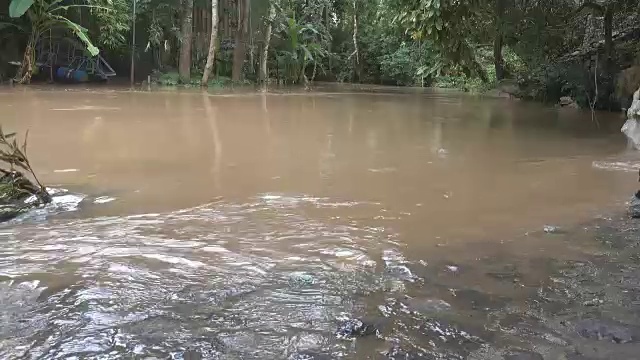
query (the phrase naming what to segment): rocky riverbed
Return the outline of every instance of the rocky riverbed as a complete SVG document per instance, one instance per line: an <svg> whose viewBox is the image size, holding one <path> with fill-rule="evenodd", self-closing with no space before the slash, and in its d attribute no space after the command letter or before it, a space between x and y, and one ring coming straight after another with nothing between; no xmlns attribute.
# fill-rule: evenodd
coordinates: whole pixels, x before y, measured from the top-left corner
<svg viewBox="0 0 640 360"><path fill-rule="evenodd" d="M563 243L575 249L584 249L574 253L574 260L566 259L561 260L543 256L535 258L515 254L488 256L472 264L451 265L434 263L421 269L415 268L416 276L425 280L412 285L423 288L422 292L435 295L425 297L389 296L379 310L396 328L380 335L393 345L387 351L381 352L381 358L396 359L584 360L607 359L637 359L640 350L640 222L622 216L615 219L601 219L559 234L529 234L530 238L554 236L549 240ZM406 334L402 338L394 336L394 332ZM411 341L407 341L406 333L411 333Z"/></svg>
<svg viewBox="0 0 640 360"><path fill-rule="evenodd" d="M8 240L0 263L8 276L0 275L5 326L0 331L0 354L5 358L64 358L71 353L89 358L126 358L139 355L190 359L406 359L557 360L637 359L640 351L640 222L623 215L613 218L603 218L570 228L548 226L499 245L478 243L445 246L428 258L412 258L398 247L381 244L379 262L366 261L363 267L342 268L336 264L291 267L285 263L269 268L263 260L208 244L208 254L219 254L218 265L205 279L215 276L226 283L203 284L193 281L190 274L208 271L204 261L214 255L187 260L185 251L196 244L192 241L140 235L139 230L153 231L159 226L184 230L186 239L202 225L209 228L211 216L229 227L252 223L263 225L257 204L248 207L251 212L218 203L213 214L210 208L199 208L165 216L161 223L159 214L87 220L18 223L19 234L6 224L0 231ZM58 263L67 256L110 279L95 283L80 276L58 276ZM122 264L124 250L155 258L153 271ZM171 253L180 256L140 253L138 240L160 252L161 245L171 244ZM478 255L466 261L454 255L461 252ZM115 282L131 289L119 292L113 290ZM30 241L17 240L17 236L36 236ZM178 276L165 284L161 276ZM103 238L77 236L100 233ZM18 252L27 262L19 266ZM286 258L301 262L292 252ZM163 263L174 264L164 271ZM224 210L229 217L218 217ZM97 253L90 246L99 246Z"/></svg>

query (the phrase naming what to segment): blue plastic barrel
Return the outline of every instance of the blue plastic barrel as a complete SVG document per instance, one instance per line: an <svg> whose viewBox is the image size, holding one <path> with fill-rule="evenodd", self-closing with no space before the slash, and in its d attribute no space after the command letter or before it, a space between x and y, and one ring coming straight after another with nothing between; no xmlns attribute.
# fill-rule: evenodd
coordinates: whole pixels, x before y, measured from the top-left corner
<svg viewBox="0 0 640 360"><path fill-rule="evenodd" d="M65 67L59 67L56 72L56 76L58 79L75 82L86 82L89 80L87 71L72 69Z"/></svg>

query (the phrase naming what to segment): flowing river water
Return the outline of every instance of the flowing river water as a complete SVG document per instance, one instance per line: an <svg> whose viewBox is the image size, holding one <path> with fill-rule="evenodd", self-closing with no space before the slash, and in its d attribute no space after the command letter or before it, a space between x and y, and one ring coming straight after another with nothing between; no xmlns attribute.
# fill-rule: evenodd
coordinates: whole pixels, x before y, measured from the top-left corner
<svg viewBox="0 0 640 360"><path fill-rule="evenodd" d="M637 185L636 171L640 157L629 151L620 129L624 119L618 114L600 113L593 122L590 113L510 100L388 88L328 88L310 92L291 92L207 94L195 92L89 89L0 89L0 121L5 131L29 132L29 156L42 181L55 190L55 203L0 226L0 359L128 359L132 358L215 359L636 359L636 299L619 298L620 309L610 310L612 292L597 260L608 253L593 239L633 229L634 223L621 220L624 204ZM606 294L580 297L587 277ZM634 291L638 286L620 290L621 297ZM361 319L366 329L352 329Z"/></svg>

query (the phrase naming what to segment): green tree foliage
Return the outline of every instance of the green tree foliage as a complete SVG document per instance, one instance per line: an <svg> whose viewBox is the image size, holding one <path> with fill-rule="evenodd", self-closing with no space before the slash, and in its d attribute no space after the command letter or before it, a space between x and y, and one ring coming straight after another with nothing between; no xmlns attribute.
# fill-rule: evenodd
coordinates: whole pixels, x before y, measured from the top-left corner
<svg viewBox="0 0 640 360"><path fill-rule="evenodd" d="M394 19L404 26L414 39L432 39L438 48L442 52L443 58L451 61L455 64L461 66L466 75L474 74L486 80L486 75L477 60L470 35L478 31L476 17L482 13L481 5L485 3L480 0L398 0L400 12ZM445 64L438 63L430 69L429 73L438 72Z"/></svg>
<svg viewBox="0 0 640 360"><path fill-rule="evenodd" d="M635 64L640 45L635 39L640 35L640 3L636 0L323 0L306 1L286 0L219 0L217 44L213 74L221 78L231 77L234 52L236 78L287 83L305 83L312 79L410 86L450 86L473 90L516 84L518 89L509 86L510 92L522 97L556 102L560 96L571 96L583 104L597 104L596 107L613 108L617 100L613 97L614 79L621 70ZM202 12L210 14L211 0L194 0L194 33L181 32L181 20L186 18L186 0L139 0L136 13L137 41L147 52L138 51L136 61L150 61L153 69L175 75L181 45L192 44L190 70L194 74L203 74L204 66L202 51L209 48L204 39L210 39L210 23L202 20ZM49 0L10 0L9 12L21 16L22 22L0 20L0 28L27 31L31 28L26 15L31 12L59 21L78 36L92 50L89 37L110 54L128 53L130 44L132 0L87 0L88 10ZM249 8L248 21L239 26L240 16ZM89 31L74 26L58 17L89 27ZM238 27L244 32L237 37Z"/></svg>
<svg viewBox="0 0 640 360"><path fill-rule="evenodd" d="M287 17L281 25L279 32L281 37L287 45L283 49L279 50L277 56L278 66L286 80L294 83L301 82L308 83L307 68L310 64L313 66L313 73L310 77L314 78L319 64L322 68L321 61L327 54L327 49L322 45L327 43L327 35L322 33L311 24L301 24L293 17Z"/></svg>
<svg viewBox="0 0 640 360"><path fill-rule="evenodd" d="M126 49L128 42L127 36L131 27L132 16L131 6L131 2L127 0L87 0L91 7L89 11L92 18L93 30L96 36L95 38L98 45L106 49L120 51Z"/></svg>

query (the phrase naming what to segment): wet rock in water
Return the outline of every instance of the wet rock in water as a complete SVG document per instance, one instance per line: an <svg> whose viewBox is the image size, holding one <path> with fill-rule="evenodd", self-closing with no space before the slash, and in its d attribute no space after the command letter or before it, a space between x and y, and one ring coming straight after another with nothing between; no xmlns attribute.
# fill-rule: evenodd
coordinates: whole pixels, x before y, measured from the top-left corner
<svg viewBox="0 0 640 360"><path fill-rule="evenodd" d="M51 196L43 189L35 185L21 173L17 171L8 171L0 168L0 222L8 221L16 217L22 213L42 203L47 203L51 201Z"/></svg>
<svg viewBox="0 0 640 360"><path fill-rule="evenodd" d="M336 331L338 337L345 338L361 337L376 334L378 330L375 325L371 322L358 319L349 319L342 322L338 327Z"/></svg>
<svg viewBox="0 0 640 360"><path fill-rule="evenodd" d="M543 228L544 232L550 234L558 234L562 232L560 228L560 227L552 225L545 225Z"/></svg>
<svg viewBox="0 0 640 360"><path fill-rule="evenodd" d="M504 357L505 360L544 360L544 357L538 353L526 351L515 351L508 354L507 353Z"/></svg>
<svg viewBox="0 0 640 360"><path fill-rule="evenodd" d="M424 359L424 355L422 354L407 351L397 346L393 346L392 348L382 354L386 359L393 360L413 360Z"/></svg>
<svg viewBox="0 0 640 360"><path fill-rule="evenodd" d="M20 207L14 204L0 204L0 222L4 222L12 219L16 217L26 210L25 209L24 207Z"/></svg>
<svg viewBox="0 0 640 360"><path fill-rule="evenodd" d="M585 320L576 324L576 331L583 337L588 339L607 340L619 344L629 343L634 341L634 335L632 330L623 325L609 322L592 319L593 320Z"/></svg>
<svg viewBox="0 0 640 360"><path fill-rule="evenodd" d="M640 218L640 191L639 191L629 200L628 207L628 214L633 218Z"/></svg>
<svg viewBox="0 0 640 360"><path fill-rule="evenodd" d="M310 286L314 284L315 284L315 279L311 274L305 273L294 273L290 275L289 281L290 285L298 287L303 286Z"/></svg>
<svg viewBox="0 0 640 360"><path fill-rule="evenodd" d="M392 276L405 281L414 282L416 279L415 275L411 271L407 266L403 265L395 265L386 267L385 272Z"/></svg>

